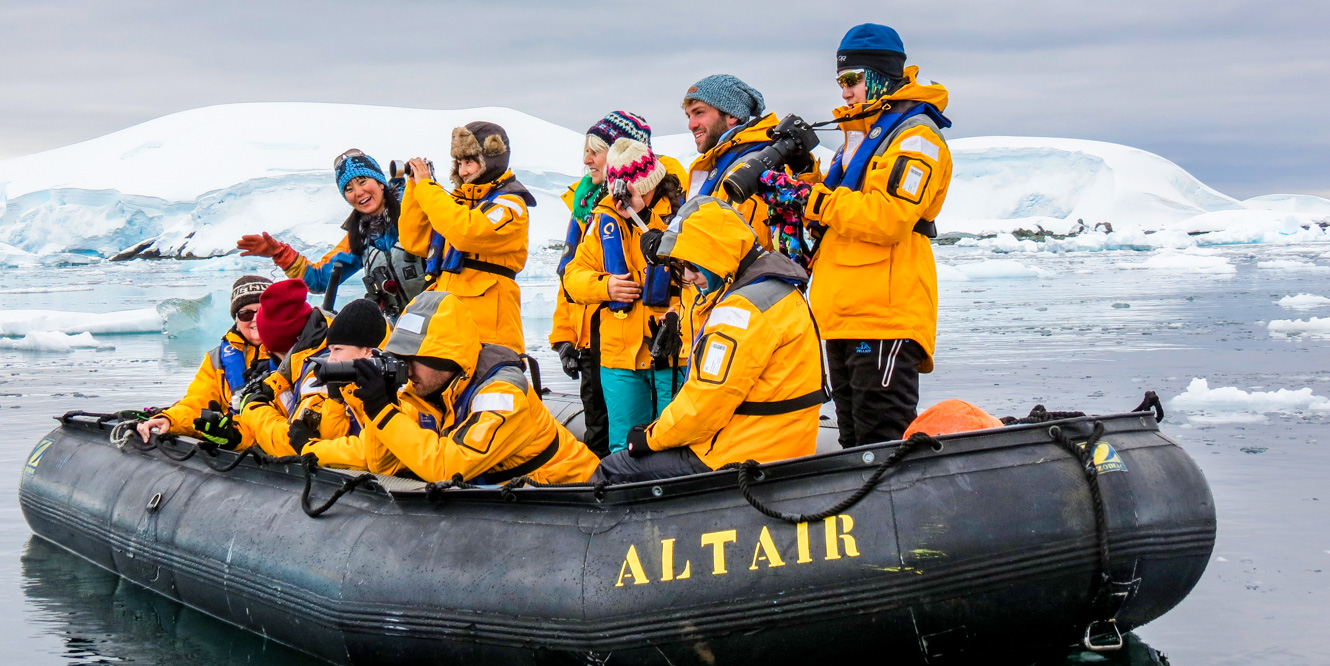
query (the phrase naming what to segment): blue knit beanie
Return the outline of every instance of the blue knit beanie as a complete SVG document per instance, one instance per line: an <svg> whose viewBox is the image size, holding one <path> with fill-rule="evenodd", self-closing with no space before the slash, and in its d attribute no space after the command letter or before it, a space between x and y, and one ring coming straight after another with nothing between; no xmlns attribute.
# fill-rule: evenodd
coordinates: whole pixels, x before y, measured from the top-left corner
<svg viewBox="0 0 1330 666"><path fill-rule="evenodd" d="M335 164L335 173L339 191L344 191L348 182L357 177L368 177L378 181L386 187L388 183L384 173L376 161L370 156L362 154L348 156L339 164Z"/></svg>
<svg viewBox="0 0 1330 666"><path fill-rule="evenodd" d="M873 70L893 79L902 79L906 56L902 41L895 30L886 26L875 24L863 24L851 28L843 38L837 52L837 71L860 68Z"/></svg>
<svg viewBox="0 0 1330 666"><path fill-rule="evenodd" d="M689 88L684 98L684 104L691 100L697 100L705 103L730 116L746 121L751 117L761 115L765 108L764 98L760 93L736 77L724 74L707 76Z"/></svg>

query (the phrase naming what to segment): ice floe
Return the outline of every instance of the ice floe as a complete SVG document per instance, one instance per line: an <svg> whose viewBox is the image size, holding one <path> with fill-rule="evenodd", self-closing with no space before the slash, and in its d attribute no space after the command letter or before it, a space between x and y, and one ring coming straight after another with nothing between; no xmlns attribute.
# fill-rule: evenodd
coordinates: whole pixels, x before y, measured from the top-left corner
<svg viewBox="0 0 1330 666"><path fill-rule="evenodd" d="M1310 387L1293 390L1280 388L1276 391L1244 391L1236 387L1223 387L1211 389L1205 378L1193 378L1185 391L1169 401L1169 405L1174 409L1185 412L1198 412L1201 419L1197 423L1215 422L1222 414L1261 414L1271 412L1298 414L1302 413L1330 411L1330 398L1315 395Z"/></svg>
<svg viewBox="0 0 1330 666"><path fill-rule="evenodd" d="M1304 310L1314 309L1321 307L1330 306L1330 298L1318 295L1306 293L1296 295L1286 296L1277 301L1278 305L1287 309Z"/></svg>
<svg viewBox="0 0 1330 666"><path fill-rule="evenodd" d="M24 351L47 352L67 352L77 348L86 348L106 350L115 348L113 344L97 341L89 331L71 335L56 331L30 331L20 339L0 338L0 349L10 349Z"/></svg>
<svg viewBox="0 0 1330 666"><path fill-rule="evenodd" d="M34 332L58 332L66 334L88 333L93 334L161 333L164 320L155 307L140 309L103 313L76 312L47 310L0 310L0 336L25 336Z"/></svg>
<svg viewBox="0 0 1330 666"><path fill-rule="evenodd" d="M1291 337L1295 336L1306 335L1317 337L1330 337L1330 317L1322 318L1312 317L1307 320L1273 320L1268 323L1267 327L1271 335L1275 335Z"/></svg>

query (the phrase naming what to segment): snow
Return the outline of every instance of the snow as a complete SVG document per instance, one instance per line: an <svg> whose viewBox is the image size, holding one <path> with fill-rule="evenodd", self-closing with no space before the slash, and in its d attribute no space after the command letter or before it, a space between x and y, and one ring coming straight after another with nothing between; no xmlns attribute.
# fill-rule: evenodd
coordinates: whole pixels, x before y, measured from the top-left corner
<svg viewBox="0 0 1330 666"><path fill-rule="evenodd" d="M1269 322L1267 327L1271 335L1280 335L1289 337L1303 335L1308 335L1318 337L1330 337L1330 317L1322 318L1312 317L1307 320L1274 320Z"/></svg>
<svg viewBox="0 0 1330 666"><path fill-rule="evenodd" d="M88 333L95 334L154 333L162 331L164 321L155 307L140 309L103 313L44 310L0 310L0 336L26 336L34 332L58 332L66 334Z"/></svg>
<svg viewBox="0 0 1330 666"><path fill-rule="evenodd" d="M350 211L332 180L331 160L347 148L358 147L385 163L421 154L447 170L451 128L476 120L491 120L505 126L512 143L511 167L539 201L531 211L531 247L563 239L568 213L558 196L582 174L582 134L511 109L493 107L458 110L431 110L321 103L249 103L206 107L165 116L86 142L0 162L0 266L68 265L108 258L130 248L171 257L199 258L230 254L239 235L265 230L311 255L322 255L342 236L340 225ZM1138 149L1104 142L1037 137L976 137L950 141L955 163L948 199L937 220L940 232L1002 237L974 241L973 247L1003 253L1181 249L1202 245L1329 242L1330 200L1302 195L1279 194L1239 201L1211 189L1168 160ZM691 134L655 136L654 149L689 164L696 154ZM1071 237L1018 241L1009 233L1021 229ZM825 167L831 153L820 146L816 152Z"/></svg>
<svg viewBox="0 0 1330 666"><path fill-rule="evenodd" d="M114 345L101 342L93 338L91 333L86 332L70 335L56 331L31 331L21 339L0 338L0 349L11 349L25 351L50 352L67 352L77 348L88 348L105 350L114 349Z"/></svg>
<svg viewBox="0 0 1330 666"><path fill-rule="evenodd" d="M1323 411L1330 410L1330 398L1314 395L1311 388L1303 388L1295 390L1281 389L1271 392L1254 391L1248 392L1235 387L1209 388L1207 379L1194 377L1185 391L1168 402L1172 408L1183 412L1202 412L1200 423L1204 423L1207 416L1213 423L1215 413L1259 414L1268 412L1301 413L1308 410ZM1223 422L1244 422L1240 420Z"/></svg>
<svg viewBox="0 0 1330 666"><path fill-rule="evenodd" d="M1280 299L1277 304L1287 309L1304 310L1313 309L1330 305L1330 298L1312 294L1305 293L1292 296L1287 296Z"/></svg>

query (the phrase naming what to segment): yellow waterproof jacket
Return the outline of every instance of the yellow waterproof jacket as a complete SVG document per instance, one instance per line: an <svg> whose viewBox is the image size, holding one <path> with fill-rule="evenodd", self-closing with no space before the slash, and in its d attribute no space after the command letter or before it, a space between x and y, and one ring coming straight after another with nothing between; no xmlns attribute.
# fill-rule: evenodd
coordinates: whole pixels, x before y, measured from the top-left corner
<svg viewBox="0 0 1330 666"><path fill-rule="evenodd" d="M315 386L314 365L308 360L325 352L327 327L331 320L319 310L315 310L288 356L264 381L277 398L270 403L252 402L244 407L236 421L243 438L236 450L240 451L255 445L271 456L286 456L300 454L290 445L289 427L296 419L304 419L308 423L318 422L319 438L332 438L346 435L350 429L350 417L345 406L329 398L327 387Z"/></svg>
<svg viewBox="0 0 1330 666"><path fill-rule="evenodd" d="M445 238L444 252L453 247L465 254L465 262L459 273L442 272L427 289L449 292L466 302L480 328L483 342L503 345L519 353L524 351L520 291L514 276L524 268L528 254L528 206L534 204L534 199L509 171L493 182L484 184L463 184L450 193L433 180L417 183L408 182L403 196L399 227L400 240L407 252L427 256L432 232L437 232ZM501 193L488 201L484 200L497 190Z"/></svg>
<svg viewBox="0 0 1330 666"><path fill-rule="evenodd" d="M419 395L411 383L399 394L399 403L370 416L359 438L367 460L387 461L390 474L406 469L427 481L443 481L458 473L468 480L483 474L490 483L521 475L546 483L580 482L589 479L598 465L598 458L552 417L523 375L519 356L509 348L481 343L476 325L460 298L439 290L420 294L401 317L385 350L401 356L421 356L454 361L462 368L435 401Z"/></svg>
<svg viewBox="0 0 1330 666"><path fill-rule="evenodd" d="M199 435L192 427L194 419L199 417L203 410L208 409L210 402L215 401L225 409L231 401L231 388L225 373L220 346L212 349L208 352L182 398L159 414L170 422L169 433L191 436ZM258 361L266 361L268 354L266 349L247 342L243 336L233 328L224 335L221 343L244 353L245 367L250 368Z"/></svg>
<svg viewBox="0 0 1330 666"><path fill-rule="evenodd" d="M691 370L679 393L648 431L648 446L655 451L687 446L711 469L750 459L765 463L815 453L820 404L825 401L820 343L809 308L801 291L808 275L785 256L761 250L752 231L733 208L717 199L704 196L688 201L661 241L660 254L701 266L724 278L727 284L707 298L705 326L692 351Z"/></svg>
<svg viewBox="0 0 1330 666"><path fill-rule="evenodd" d="M937 283L935 262L929 238L913 231L917 222L934 220L944 202L952 173L952 157L939 131L930 122L908 123L869 163L860 190L815 184L804 213L806 221L827 227L814 258L810 299L823 339L911 339L923 346L929 357L918 367L921 372L932 371L937 319ZM922 85L916 82L917 67L906 67L907 83L892 95L860 105L838 108L834 113L837 118L847 118L865 111L875 112L865 118L841 122L848 146L858 146L881 114L898 102L914 100L930 103L942 111L947 105L947 91L939 84ZM846 150L841 160L848 165L854 150Z"/></svg>
<svg viewBox="0 0 1330 666"><path fill-rule="evenodd" d="M638 300L626 311L615 312L605 309L600 313L600 362L603 367L630 370L644 370L653 367L650 352L650 323L659 319L671 308L680 309L680 296L671 296L668 306L650 307ZM601 234L594 227L582 241L574 257L565 268L563 283L567 295L575 302L595 309L609 303L608 283L610 273L606 270ZM617 224L624 248L624 256L633 281L644 285L647 265L640 247L641 232L633 222L624 219L615 209L611 198L607 196L591 211L591 223L602 224L602 214ZM671 203L662 197L648 215L638 213L649 228L664 230L667 226L661 216L669 216ZM686 325L688 318L681 315L681 319Z"/></svg>

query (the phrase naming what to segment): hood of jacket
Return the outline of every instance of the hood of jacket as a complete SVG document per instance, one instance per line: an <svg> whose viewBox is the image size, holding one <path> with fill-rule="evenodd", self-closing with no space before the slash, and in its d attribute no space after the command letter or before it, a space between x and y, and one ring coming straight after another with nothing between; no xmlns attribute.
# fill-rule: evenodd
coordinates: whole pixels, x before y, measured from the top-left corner
<svg viewBox="0 0 1330 666"><path fill-rule="evenodd" d="M467 307L457 296L445 291L426 291L417 296L399 318L383 350L401 356L421 356L452 361L461 367L463 377L469 377L474 373L481 350L479 329Z"/></svg>

